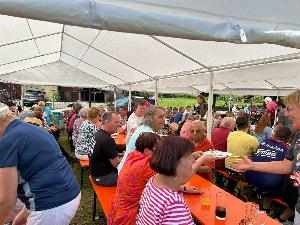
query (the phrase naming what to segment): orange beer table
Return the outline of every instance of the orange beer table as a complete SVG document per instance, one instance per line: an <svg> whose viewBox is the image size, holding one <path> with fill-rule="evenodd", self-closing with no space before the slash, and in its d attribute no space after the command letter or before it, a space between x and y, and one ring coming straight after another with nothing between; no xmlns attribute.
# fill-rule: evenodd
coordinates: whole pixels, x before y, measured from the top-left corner
<svg viewBox="0 0 300 225"><path fill-rule="evenodd" d="M240 221L244 218L245 214L245 203L234 196L228 193L201 177L197 175L193 175L193 176L188 183L189 184L196 187L204 192L209 189L211 201L210 206L202 206L201 201L201 195L189 194L184 194L184 198L195 220L200 223L206 225L238 225ZM222 221L215 219L216 197L216 192L222 192L227 194L226 209L226 220ZM280 225L279 222L267 216L265 225Z"/></svg>
<svg viewBox="0 0 300 225"><path fill-rule="evenodd" d="M114 138L115 142L117 146L125 146L126 144L126 135L124 134L119 134L115 137L117 138Z"/></svg>

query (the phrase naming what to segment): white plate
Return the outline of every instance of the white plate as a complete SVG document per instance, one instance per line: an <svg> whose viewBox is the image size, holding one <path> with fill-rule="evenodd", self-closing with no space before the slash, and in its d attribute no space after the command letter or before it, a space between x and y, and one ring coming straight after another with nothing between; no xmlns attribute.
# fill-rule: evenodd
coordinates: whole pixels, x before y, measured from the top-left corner
<svg viewBox="0 0 300 225"><path fill-rule="evenodd" d="M207 154L213 156L215 158L225 158L231 156L232 154L230 153L217 150L212 150L214 151L207 151L202 154Z"/></svg>

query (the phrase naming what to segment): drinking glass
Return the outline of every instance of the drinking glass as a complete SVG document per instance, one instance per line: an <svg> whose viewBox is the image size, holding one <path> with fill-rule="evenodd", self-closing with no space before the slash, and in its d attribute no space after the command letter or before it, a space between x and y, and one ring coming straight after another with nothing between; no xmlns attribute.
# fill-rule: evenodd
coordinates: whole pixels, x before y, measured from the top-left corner
<svg viewBox="0 0 300 225"><path fill-rule="evenodd" d="M216 207L215 211L216 219L221 220L225 220L226 218L226 206L227 194L224 192L217 192L216 195Z"/></svg>
<svg viewBox="0 0 300 225"><path fill-rule="evenodd" d="M204 207L209 207L211 204L211 191L210 189L207 189L203 190L203 192L201 196L201 205Z"/></svg>

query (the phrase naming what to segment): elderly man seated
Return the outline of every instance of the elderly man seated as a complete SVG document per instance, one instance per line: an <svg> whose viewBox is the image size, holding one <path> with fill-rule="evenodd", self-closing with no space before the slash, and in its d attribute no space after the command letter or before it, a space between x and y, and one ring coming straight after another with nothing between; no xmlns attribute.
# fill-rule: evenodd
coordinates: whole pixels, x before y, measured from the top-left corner
<svg viewBox="0 0 300 225"><path fill-rule="evenodd" d="M196 120L191 122L191 125L189 129L189 135L188 139L194 143L195 148L194 152L195 150L194 156L198 157L204 152L214 148L213 144L206 137L206 135L204 131L204 124L201 120ZM204 178L210 180L211 178L211 172L212 172L210 167L203 165L205 166L201 166L197 173L202 176Z"/></svg>

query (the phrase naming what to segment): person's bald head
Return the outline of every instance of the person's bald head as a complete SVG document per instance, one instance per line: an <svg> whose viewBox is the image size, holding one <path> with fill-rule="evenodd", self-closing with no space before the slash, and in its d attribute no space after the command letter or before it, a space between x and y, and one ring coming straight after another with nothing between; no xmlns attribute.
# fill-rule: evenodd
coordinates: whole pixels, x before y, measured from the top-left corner
<svg viewBox="0 0 300 225"><path fill-rule="evenodd" d="M45 102L43 101L39 101L38 103L38 107L39 106L45 107Z"/></svg>
<svg viewBox="0 0 300 225"><path fill-rule="evenodd" d="M221 127L226 127L233 131L236 124L235 125L235 121L233 117L224 117L221 122Z"/></svg>
<svg viewBox="0 0 300 225"><path fill-rule="evenodd" d="M204 126L203 122L199 120L194 120L196 121L192 121L190 127L189 131L190 137L194 140L192 141L198 142L199 140L199 142L203 139L204 135Z"/></svg>

